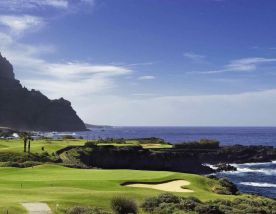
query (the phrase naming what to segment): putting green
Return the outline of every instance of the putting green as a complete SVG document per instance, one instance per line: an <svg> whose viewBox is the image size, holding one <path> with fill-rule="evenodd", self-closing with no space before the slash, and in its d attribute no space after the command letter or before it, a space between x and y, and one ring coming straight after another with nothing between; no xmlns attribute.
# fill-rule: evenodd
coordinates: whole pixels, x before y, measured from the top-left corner
<svg viewBox="0 0 276 214"><path fill-rule="evenodd" d="M7 209L12 213L25 213L24 208L19 204L29 202L45 202L50 206L54 213L63 213L64 208L80 204L101 207L105 209L110 209L110 201L114 196L121 195L131 198L140 203L146 198L160 194L162 191L158 190L141 188L138 191L137 188L131 188L120 185L126 182L158 182L176 180L184 180L190 182L190 186L185 186L194 192L176 193L185 196L195 196L203 200L207 200L219 198L232 198L235 196L223 196L215 194L211 192L211 187L216 181L211 180L201 176L182 173L151 171L129 170L110 170L78 169L68 168L57 165L42 165L31 168L0 168L0 213L5 213Z"/></svg>

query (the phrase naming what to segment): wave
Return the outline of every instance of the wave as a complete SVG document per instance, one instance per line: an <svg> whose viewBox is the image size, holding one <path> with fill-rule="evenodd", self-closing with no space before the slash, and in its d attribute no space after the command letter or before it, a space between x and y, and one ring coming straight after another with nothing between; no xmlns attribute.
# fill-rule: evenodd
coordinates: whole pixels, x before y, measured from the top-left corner
<svg viewBox="0 0 276 214"><path fill-rule="evenodd" d="M212 168L210 169L217 170L218 168L219 167L209 164L205 164L207 163L201 165L206 166Z"/></svg>
<svg viewBox="0 0 276 214"><path fill-rule="evenodd" d="M250 163L236 164L230 164L236 167L241 166L256 166L269 165L276 164L276 161L273 161L269 162L260 162Z"/></svg>
<svg viewBox="0 0 276 214"><path fill-rule="evenodd" d="M251 182L240 182L241 185L251 186L258 187L271 187L276 188L276 184L266 183Z"/></svg>
<svg viewBox="0 0 276 214"><path fill-rule="evenodd" d="M272 175L276 175L276 169L264 169L266 168L260 169L254 169L246 167L240 167L235 164L230 164L238 169L236 170L238 171L232 171L222 172L225 174L238 174L251 173L262 174L270 176Z"/></svg>

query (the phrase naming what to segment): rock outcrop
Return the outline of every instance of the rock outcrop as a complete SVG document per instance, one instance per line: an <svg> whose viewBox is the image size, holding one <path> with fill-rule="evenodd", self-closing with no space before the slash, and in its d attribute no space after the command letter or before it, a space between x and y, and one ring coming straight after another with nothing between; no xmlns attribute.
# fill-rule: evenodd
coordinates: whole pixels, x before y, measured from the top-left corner
<svg viewBox="0 0 276 214"><path fill-rule="evenodd" d="M85 124L83 122L78 116L71 106L70 102L62 98L57 100L51 100L37 90L30 90L23 88L19 81L15 79L13 68L9 61L0 54L0 127L8 127L21 130L44 131L82 131L86 130Z"/></svg>

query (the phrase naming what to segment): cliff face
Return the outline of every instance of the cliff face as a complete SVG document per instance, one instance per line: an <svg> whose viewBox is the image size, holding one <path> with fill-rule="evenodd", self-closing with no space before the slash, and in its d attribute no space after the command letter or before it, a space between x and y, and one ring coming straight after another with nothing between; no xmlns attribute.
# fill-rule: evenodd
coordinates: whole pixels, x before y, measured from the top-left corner
<svg viewBox="0 0 276 214"><path fill-rule="evenodd" d="M38 91L34 90L29 91L25 88L23 88L19 81L15 79L14 75L13 68L9 61L0 54L0 127L8 127L16 129L24 130L47 131L82 131L86 130L85 124L83 122L78 116L71 106L71 103L62 98L57 100L51 100Z"/></svg>

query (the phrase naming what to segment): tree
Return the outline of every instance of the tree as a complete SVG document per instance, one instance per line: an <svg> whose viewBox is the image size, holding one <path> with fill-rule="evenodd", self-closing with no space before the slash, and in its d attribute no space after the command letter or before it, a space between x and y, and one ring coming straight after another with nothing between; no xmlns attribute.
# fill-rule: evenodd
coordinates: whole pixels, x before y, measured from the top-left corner
<svg viewBox="0 0 276 214"><path fill-rule="evenodd" d="M27 142L28 144L28 153L30 153L30 141L33 140L30 134L31 133L25 132L21 132L20 134L20 138L23 140L24 144L24 151L26 154L27 150Z"/></svg>
<svg viewBox="0 0 276 214"><path fill-rule="evenodd" d="M28 153L30 154L31 141L34 139L30 136L28 138Z"/></svg>

